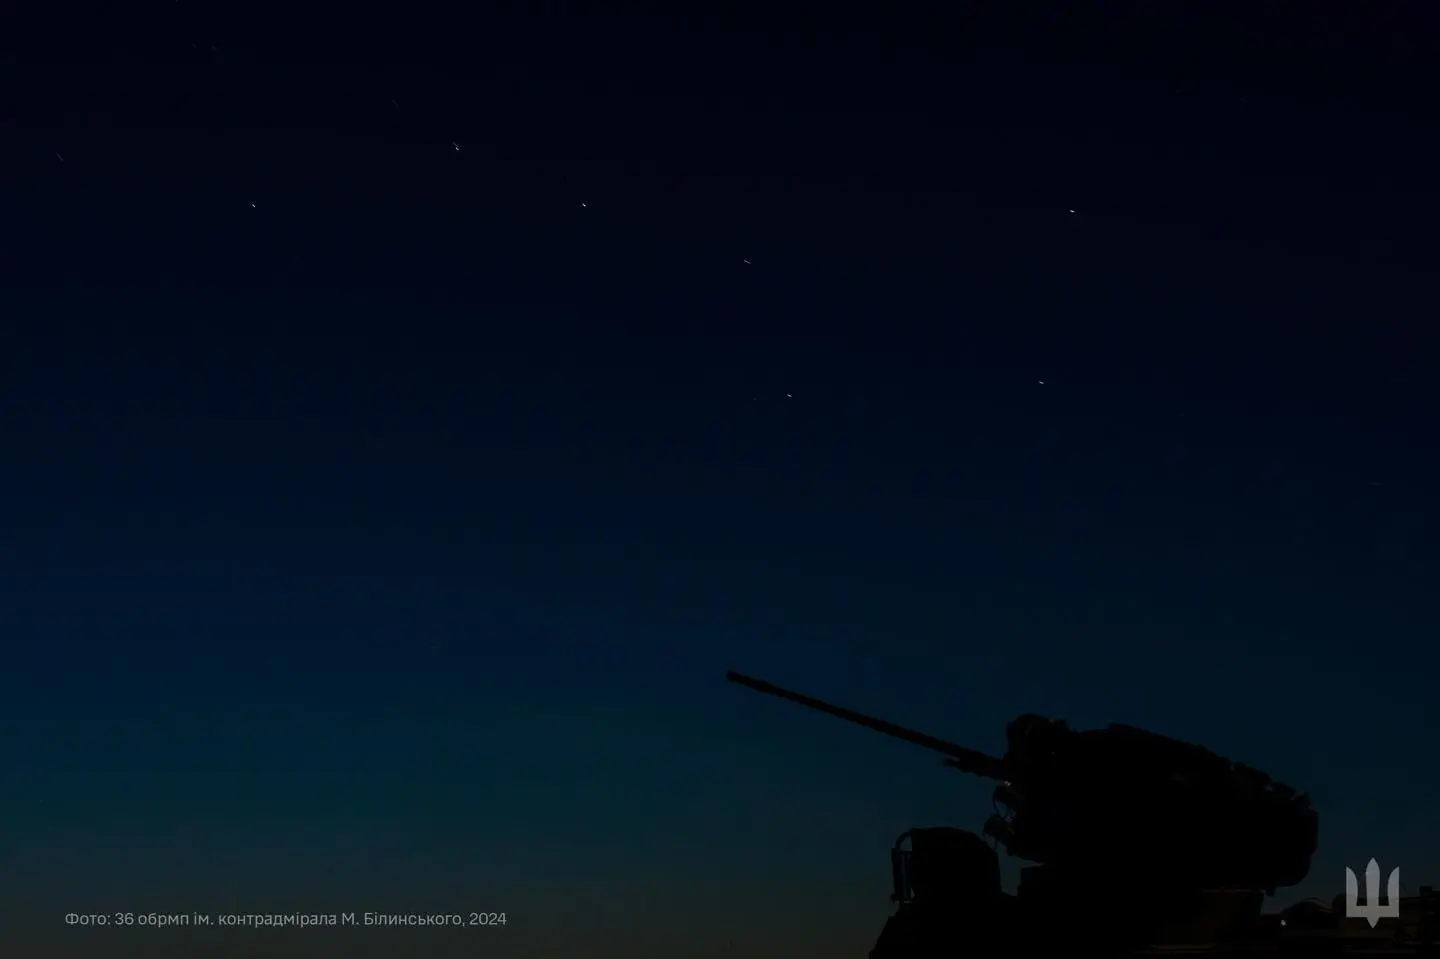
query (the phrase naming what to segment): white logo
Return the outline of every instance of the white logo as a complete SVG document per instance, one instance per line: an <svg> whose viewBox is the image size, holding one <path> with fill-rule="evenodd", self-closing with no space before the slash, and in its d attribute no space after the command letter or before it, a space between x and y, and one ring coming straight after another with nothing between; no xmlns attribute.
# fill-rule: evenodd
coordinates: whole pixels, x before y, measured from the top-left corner
<svg viewBox="0 0 1440 959"><path fill-rule="evenodd" d="M1400 918L1400 876L1398 867L1391 870L1388 879L1384 906L1379 902L1381 869L1376 860L1372 858L1367 865L1365 873L1365 906L1359 905L1359 883L1355 872L1346 866L1346 918L1365 918L1373 929L1381 918Z"/></svg>

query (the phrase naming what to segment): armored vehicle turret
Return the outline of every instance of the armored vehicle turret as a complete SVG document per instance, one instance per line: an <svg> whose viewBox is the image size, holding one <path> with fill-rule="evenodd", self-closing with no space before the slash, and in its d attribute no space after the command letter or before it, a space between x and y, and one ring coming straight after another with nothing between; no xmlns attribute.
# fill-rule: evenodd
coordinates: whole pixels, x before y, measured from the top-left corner
<svg viewBox="0 0 1440 959"><path fill-rule="evenodd" d="M993 796L996 810L978 835L944 827L906 831L891 853L897 908L871 957L920 956L928 942L987 939L1012 943L1017 948L1051 947L1081 938L1091 951L1131 952L1149 946L1203 946L1242 938L1255 921L1265 897L1306 878L1317 845L1318 819L1307 797L1255 768L1224 758L1203 747L1122 724L1091 730L1072 730L1064 721L1024 714L1007 725L1005 751L998 757L731 672L727 680L943 754L947 766L997 782ZM1026 863L1016 895L1002 892L994 845Z"/></svg>

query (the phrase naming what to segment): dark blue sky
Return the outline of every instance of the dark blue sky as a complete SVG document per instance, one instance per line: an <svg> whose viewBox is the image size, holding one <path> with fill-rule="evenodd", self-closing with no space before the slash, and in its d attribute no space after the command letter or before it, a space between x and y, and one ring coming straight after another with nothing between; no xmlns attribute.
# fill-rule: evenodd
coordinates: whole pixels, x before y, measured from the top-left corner
<svg viewBox="0 0 1440 959"><path fill-rule="evenodd" d="M1323 833L1311 880L1283 898L1338 892L1343 866L1376 857L1415 884L1437 878L1435 541L1433 164L1413 126L1414 93L1394 33L1332 38L1291 23L1248 23L1257 47L1241 49L1211 20L920 23L660 21L648 15L497 16L485 24L348 24L328 42L165 8L72 49L18 57L0 128L0 724L3 920L94 956L98 943L62 926L65 911L505 911L508 928L426 944L427 955L727 956L851 956L869 947L887 912L889 842L912 824L982 825L989 786L949 773L927 754L724 684L731 667L998 753L1006 720L1032 710L1088 726L1116 720L1199 741L1313 792ZM204 951L302 946L294 931L217 934ZM358 939L374 955L412 955L419 932Z"/></svg>

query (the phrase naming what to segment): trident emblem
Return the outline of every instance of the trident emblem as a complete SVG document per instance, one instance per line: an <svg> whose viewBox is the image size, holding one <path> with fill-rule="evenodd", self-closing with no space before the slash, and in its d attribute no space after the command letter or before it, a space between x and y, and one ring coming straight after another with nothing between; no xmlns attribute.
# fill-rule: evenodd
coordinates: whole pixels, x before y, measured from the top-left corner
<svg viewBox="0 0 1440 959"><path fill-rule="evenodd" d="M1359 883L1355 872L1346 866L1346 918L1365 918L1373 929L1381 918L1400 918L1400 876L1398 867L1391 869L1388 879L1384 906L1380 902L1380 866L1373 857L1365 869L1365 906L1359 905Z"/></svg>

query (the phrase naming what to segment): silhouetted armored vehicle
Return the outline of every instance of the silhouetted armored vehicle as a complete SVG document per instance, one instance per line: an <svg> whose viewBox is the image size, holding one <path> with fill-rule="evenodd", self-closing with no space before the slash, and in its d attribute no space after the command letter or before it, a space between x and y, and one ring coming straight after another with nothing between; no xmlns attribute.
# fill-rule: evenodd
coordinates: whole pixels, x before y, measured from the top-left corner
<svg viewBox="0 0 1440 959"><path fill-rule="evenodd" d="M1115 955L1257 942L1267 936L1259 919L1264 898L1307 877L1317 844L1318 818L1306 796L1255 769L1217 755L1202 747L1121 724L1085 731L1071 730L1064 722L1026 714L1007 725L1005 754L995 757L732 672L728 680L941 753L950 767L998 782L993 795L996 811L978 834L945 827L908 830L892 850L895 909L870 954L873 959L997 954L1062 948ZM992 844L1033 865L1023 868L1016 895L1002 891L998 856Z"/></svg>

